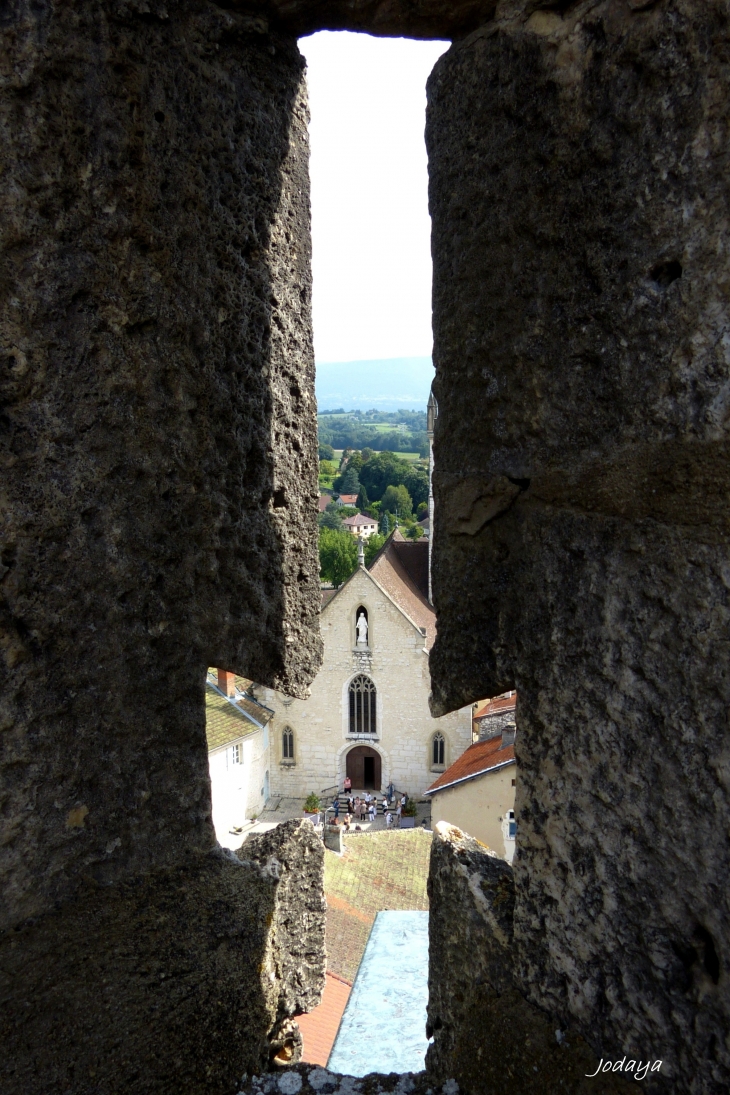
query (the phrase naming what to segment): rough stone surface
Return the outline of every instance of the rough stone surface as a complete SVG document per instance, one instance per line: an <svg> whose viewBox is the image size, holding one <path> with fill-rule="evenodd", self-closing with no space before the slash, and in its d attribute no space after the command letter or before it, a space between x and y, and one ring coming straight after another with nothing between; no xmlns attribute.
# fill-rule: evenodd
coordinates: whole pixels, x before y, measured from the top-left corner
<svg viewBox="0 0 730 1095"><path fill-rule="evenodd" d="M454 1077L464 1090L492 1095L571 1093L614 1093L631 1091L628 1080L612 1075L585 1078L597 1070L598 1061L578 1033L564 1029L556 1039L555 1025L547 1015L525 999L517 987L513 935L514 885L512 868L482 844L443 821L434 828L428 888L430 905L428 1037L434 1036L426 1057L427 1072L437 1084Z"/></svg>
<svg viewBox="0 0 730 1095"><path fill-rule="evenodd" d="M204 725L205 667L218 664L301 696L319 665L316 430L311 333L306 109L302 60L293 40L264 33L261 22L205 4L110 3L26 4L19 0L0 15L0 114L3 214L0 230L0 451L1 469L0 734L2 793L0 968L18 974L17 945L23 939L24 974L5 995L3 1066L17 1069L3 1090L61 1090L75 1059L74 1092L103 1090L111 1070L133 1090L148 1090L139 1071L146 1061L164 1090L188 1064L216 1090L246 1056L257 1058L267 1031L246 1002L231 1007L241 957L225 957L233 939L241 939L250 913L253 950L259 929L255 899L235 891L246 872L214 856ZM106 978L109 1008L93 997L90 977ZM172 977L179 946L189 973ZM155 969L153 993L144 996L148 963ZM216 1045L204 1050L204 1030L218 1030ZM167 898L180 884L188 896Z"/></svg>
<svg viewBox="0 0 730 1095"><path fill-rule="evenodd" d="M267 839L250 838L245 863L220 849L148 876L120 883L113 889L89 888L81 902L67 902L47 916L22 924L3 944L0 1087L5 1095L34 1091L73 1091L74 1095L124 1092L146 1095L150 1092L231 1093L243 1069L253 1072L295 1058L302 1042L291 1013L317 1004L324 980L323 848L308 822L296 821L277 827Z"/></svg>
<svg viewBox="0 0 730 1095"><path fill-rule="evenodd" d="M270 0L261 4L255 0L243 0L242 7L250 12L265 13L274 25L299 36L323 29L361 31L376 35L398 36L430 39L435 38L448 39L461 37L484 24L494 15L498 0L384 0L283 0Z"/></svg>
<svg viewBox="0 0 730 1095"><path fill-rule="evenodd" d="M515 863L515 952L521 991L548 1011L558 1027L573 1026L607 1059L638 1052L665 1060L662 1083L675 1092L719 1093L730 1084L728 849L730 768L727 740L730 569L727 546L730 273L728 269L728 3L675 0L640 6L608 0L505 15L441 57L429 84L428 132L433 226L436 389L434 591L439 633L431 658L434 714L517 686L518 848Z"/></svg>
<svg viewBox="0 0 730 1095"><path fill-rule="evenodd" d="M236 855L242 862L256 864L275 881L277 898L274 918L269 931L270 961L279 993L279 1013L283 1017L312 1010L320 1001L325 983L325 959L324 944L326 907L324 893L324 851L322 842L309 821L296 819L279 825L268 833L251 835Z"/></svg>
<svg viewBox="0 0 730 1095"><path fill-rule="evenodd" d="M298 1095L459 1095L459 1088L453 1079L442 1086L436 1086L426 1072L395 1074L383 1074L375 1073L359 1078L341 1074L307 1064L299 1064L276 1075L256 1075L243 1077L238 1095L285 1095L295 1091Z"/></svg>

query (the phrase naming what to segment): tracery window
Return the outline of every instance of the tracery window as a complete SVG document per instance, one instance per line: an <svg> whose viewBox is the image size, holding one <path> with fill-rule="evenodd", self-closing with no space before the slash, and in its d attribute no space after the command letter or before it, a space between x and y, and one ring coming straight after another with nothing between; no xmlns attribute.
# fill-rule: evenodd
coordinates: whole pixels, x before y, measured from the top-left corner
<svg viewBox="0 0 730 1095"><path fill-rule="evenodd" d="M445 739L441 733L437 733L433 736L432 743L432 764L435 766L444 766L445 762Z"/></svg>
<svg viewBox="0 0 730 1095"><path fill-rule="evenodd" d="M282 758L285 760L294 761L294 737L293 730L287 726L282 730Z"/></svg>
<svg viewBox="0 0 730 1095"><path fill-rule="evenodd" d="M376 689L373 681L364 674L360 674L351 681L349 688L349 734L376 734Z"/></svg>

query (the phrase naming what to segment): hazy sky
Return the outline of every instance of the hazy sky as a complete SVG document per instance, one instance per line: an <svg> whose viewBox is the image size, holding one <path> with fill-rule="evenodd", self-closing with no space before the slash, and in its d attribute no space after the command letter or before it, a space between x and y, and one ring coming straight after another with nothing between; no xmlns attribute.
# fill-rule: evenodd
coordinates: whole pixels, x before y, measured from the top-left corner
<svg viewBox="0 0 730 1095"><path fill-rule="evenodd" d="M427 200L427 161L424 140L426 80L438 56L448 48L449 43L376 38L347 32L323 32L300 40L300 48L307 60L310 105L315 357L320 362L430 355L432 349L430 227Z"/></svg>

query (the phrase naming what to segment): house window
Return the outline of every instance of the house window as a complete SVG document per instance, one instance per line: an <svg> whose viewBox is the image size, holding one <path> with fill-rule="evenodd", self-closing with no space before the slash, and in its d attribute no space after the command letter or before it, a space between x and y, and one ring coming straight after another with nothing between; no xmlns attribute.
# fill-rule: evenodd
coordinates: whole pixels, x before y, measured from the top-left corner
<svg viewBox="0 0 730 1095"><path fill-rule="evenodd" d="M349 734L376 734L376 689L372 680L364 674L360 674L351 681L349 688Z"/></svg>
<svg viewBox="0 0 730 1095"><path fill-rule="evenodd" d="M294 737L293 730L289 727L285 727L282 732L282 756L283 760L293 762L294 760Z"/></svg>
<svg viewBox="0 0 730 1095"><path fill-rule="evenodd" d="M241 746L242 745L238 744L233 745L231 750L232 758L232 763L237 765L241 763Z"/></svg>
<svg viewBox="0 0 730 1095"><path fill-rule="evenodd" d="M516 825L515 814L513 810L509 810L508 813L508 835L509 839L516 839Z"/></svg>
<svg viewBox="0 0 730 1095"><path fill-rule="evenodd" d="M432 740L432 762L433 766L445 766L445 739L441 733L436 733Z"/></svg>

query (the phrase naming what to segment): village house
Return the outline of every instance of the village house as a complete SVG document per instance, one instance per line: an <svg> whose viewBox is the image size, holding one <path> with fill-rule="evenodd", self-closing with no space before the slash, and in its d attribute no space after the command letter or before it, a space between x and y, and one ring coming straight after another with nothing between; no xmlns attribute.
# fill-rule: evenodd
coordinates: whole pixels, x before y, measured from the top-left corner
<svg viewBox="0 0 730 1095"><path fill-rule="evenodd" d="M390 785L417 798L471 743L471 710L470 706L434 720L427 705L430 691L428 652L435 638L435 612L428 599L428 544L408 541L397 530L366 569L362 555L359 568L337 591L326 591L321 619L324 659L307 700L298 700L257 685L256 694L275 713L271 721L271 791L276 795L296 797L340 787L348 775L354 789L382 790Z"/></svg>
<svg viewBox="0 0 730 1095"><path fill-rule="evenodd" d="M343 519L343 526L355 536L367 539L371 536L377 533L378 527L377 521L370 517L359 514Z"/></svg>
<svg viewBox="0 0 730 1095"><path fill-rule="evenodd" d="M425 793L432 801L431 811L432 825L444 821L457 827L483 843L511 864L515 848L516 827L515 810L516 765L514 748L515 732L513 724L485 740L476 741L445 771L432 784Z"/></svg>
<svg viewBox="0 0 730 1095"><path fill-rule="evenodd" d="M356 507L358 494L340 494L335 500L336 505L342 507Z"/></svg>
<svg viewBox="0 0 730 1095"><path fill-rule="evenodd" d="M515 716L517 693L513 690L491 699L485 701L477 705L473 715L473 728L475 740L485 740L499 734L505 728L515 723Z"/></svg>
<svg viewBox="0 0 730 1095"><path fill-rule="evenodd" d="M241 843L235 832L261 812L270 794L270 752L268 724L274 713L253 699L250 693L251 681L222 670L209 669L206 681L206 724L213 820L216 836L221 845L234 847Z"/></svg>

